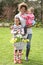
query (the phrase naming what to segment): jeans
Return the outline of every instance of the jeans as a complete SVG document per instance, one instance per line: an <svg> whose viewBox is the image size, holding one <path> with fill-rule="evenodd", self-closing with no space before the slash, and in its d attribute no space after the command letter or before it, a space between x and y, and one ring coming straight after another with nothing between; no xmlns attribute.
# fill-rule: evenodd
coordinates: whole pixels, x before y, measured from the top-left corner
<svg viewBox="0 0 43 65"><path fill-rule="evenodd" d="M27 43L26 48L26 56L28 59L29 51L30 53L30 48L31 42L32 34L28 34L27 39L31 40Z"/></svg>
<svg viewBox="0 0 43 65"><path fill-rule="evenodd" d="M25 35L27 32L27 27L25 25L24 30Z"/></svg>

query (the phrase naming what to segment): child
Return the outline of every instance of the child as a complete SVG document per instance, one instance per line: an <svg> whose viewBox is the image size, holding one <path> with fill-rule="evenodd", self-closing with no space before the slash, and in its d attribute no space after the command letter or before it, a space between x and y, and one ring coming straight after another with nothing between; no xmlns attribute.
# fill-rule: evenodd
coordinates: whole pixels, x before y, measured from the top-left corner
<svg viewBox="0 0 43 65"><path fill-rule="evenodd" d="M15 43L14 46L15 47L14 50L14 63L18 63L16 62L20 63L22 62L21 59L22 53L23 45L22 41L21 43L17 42L19 43ZM20 19L16 17L14 26L10 27L12 28L11 33L15 34L14 35L14 39L17 35L24 35L24 30L21 25L20 20Z"/></svg>
<svg viewBox="0 0 43 65"><path fill-rule="evenodd" d="M34 13L34 9L35 8L31 7L28 9L28 13L30 14L30 18L33 26L35 23L35 19L34 21L35 18Z"/></svg>
<svg viewBox="0 0 43 65"><path fill-rule="evenodd" d="M35 17L33 13L34 12L34 8L32 7L30 7L26 13L29 15L24 16L23 14L22 16L25 20L26 18L26 26L31 25L32 25L33 22L31 21L33 21Z"/></svg>

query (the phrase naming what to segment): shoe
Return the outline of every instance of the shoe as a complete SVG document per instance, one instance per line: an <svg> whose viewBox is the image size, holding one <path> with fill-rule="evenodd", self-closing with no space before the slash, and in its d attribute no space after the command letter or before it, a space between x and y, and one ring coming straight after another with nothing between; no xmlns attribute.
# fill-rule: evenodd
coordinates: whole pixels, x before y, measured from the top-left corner
<svg viewBox="0 0 43 65"><path fill-rule="evenodd" d="M23 62L20 60L18 60L18 63L21 64Z"/></svg>
<svg viewBox="0 0 43 65"><path fill-rule="evenodd" d="M28 61L28 57L25 57L25 60Z"/></svg>
<svg viewBox="0 0 43 65"><path fill-rule="evenodd" d="M14 61L14 64L18 63L16 62L18 61Z"/></svg>

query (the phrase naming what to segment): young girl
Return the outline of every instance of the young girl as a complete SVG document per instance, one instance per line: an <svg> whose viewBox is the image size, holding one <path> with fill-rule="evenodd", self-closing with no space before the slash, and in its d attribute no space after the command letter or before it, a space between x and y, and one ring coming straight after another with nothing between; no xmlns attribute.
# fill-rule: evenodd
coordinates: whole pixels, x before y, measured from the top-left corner
<svg viewBox="0 0 43 65"><path fill-rule="evenodd" d="M14 63L18 63L16 62L21 63L22 62L21 59L22 54L23 44L22 42L17 42L19 43L15 43L14 46L15 47L14 50ZM11 34L12 32L14 34L14 38L18 35L24 35L24 30L21 25L20 20L20 19L16 17L15 19L15 23L14 26L12 26Z"/></svg>
<svg viewBox="0 0 43 65"><path fill-rule="evenodd" d="M35 19L34 21L35 18L34 13L34 9L35 8L31 7L28 9L28 13L30 14L30 18L33 26L35 23Z"/></svg>
<svg viewBox="0 0 43 65"><path fill-rule="evenodd" d="M35 17L33 13L34 12L34 8L32 7L30 7L26 13L29 14L27 16L21 15L25 20L26 18L26 25L29 26L27 25L32 25L33 21Z"/></svg>

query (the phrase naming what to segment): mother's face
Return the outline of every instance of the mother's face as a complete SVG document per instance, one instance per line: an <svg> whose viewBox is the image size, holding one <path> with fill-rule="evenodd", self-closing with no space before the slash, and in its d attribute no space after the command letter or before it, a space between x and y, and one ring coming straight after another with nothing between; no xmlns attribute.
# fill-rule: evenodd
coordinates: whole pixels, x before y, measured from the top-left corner
<svg viewBox="0 0 43 65"><path fill-rule="evenodd" d="M20 10L21 13L25 13L26 11L25 7L22 7Z"/></svg>

